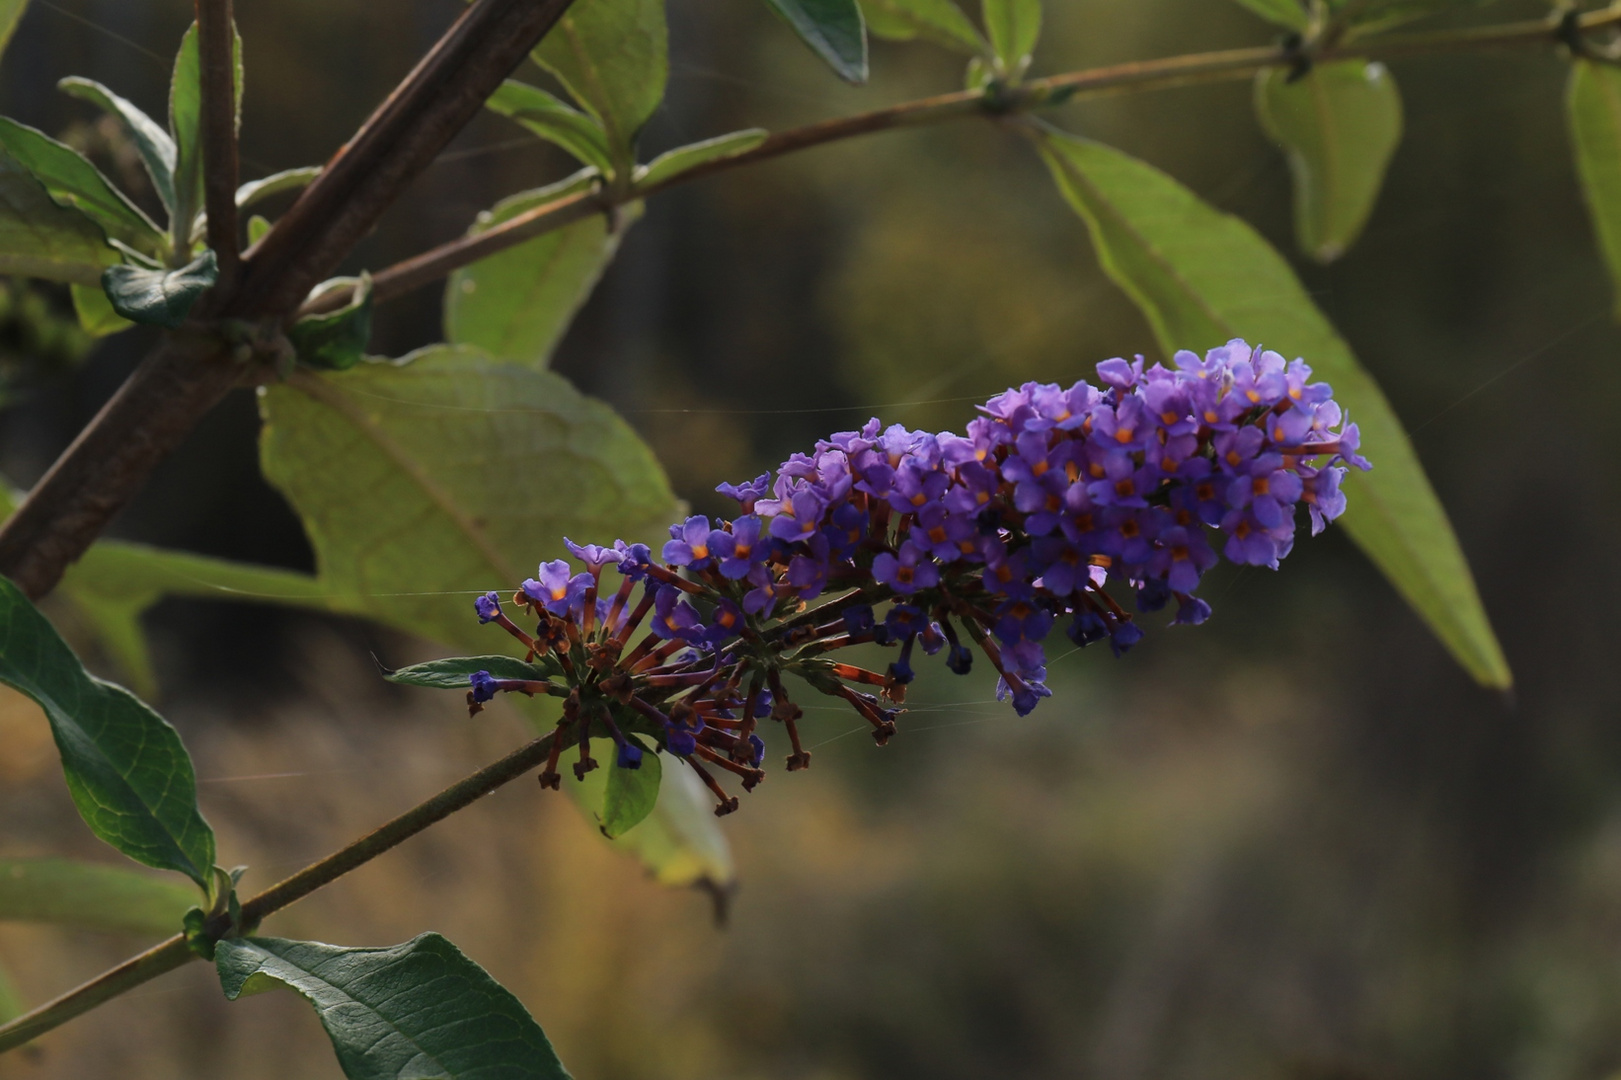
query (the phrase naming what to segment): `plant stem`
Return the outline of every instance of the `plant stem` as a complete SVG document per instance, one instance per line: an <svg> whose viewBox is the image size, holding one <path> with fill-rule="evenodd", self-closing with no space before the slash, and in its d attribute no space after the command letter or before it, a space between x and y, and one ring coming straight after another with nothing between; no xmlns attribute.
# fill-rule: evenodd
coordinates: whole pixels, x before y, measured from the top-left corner
<svg viewBox="0 0 1621 1080"><path fill-rule="evenodd" d="M232 0L196 0L195 9L198 24L201 66L201 117L208 246L217 254L220 275L218 293L229 295L240 264L235 193L239 178L235 90L235 33Z"/></svg>
<svg viewBox="0 0 1621 1080"><path fill-rule="evenodd" d="M548 733L444 790L363 837L242 903L241 908L242 925L251 929L268 916L296 902L538 766L546 763L555 734ZM139 985L179 967L195 957L183 936L178 934L50 1002L0 1026L0 1053L10 1050ZM223 936L230 930L228 916L220 915L208 925L209 932Z"/></svg>
<svg viewBox="0 0 1621 1080"><path fill-rule="evenodd" d="M1080 97L1170 87L1211 80L1250 76L1261 69L1297 64L1301 54L1279 45L1207 52L1105 66L1035 79L995 96L971 90L948 93L773 134L751 151L706 163L663 182L617 198L605 191L580 192L535 208L480 233L449 242L375 273L372 296L376 302L396 298L500 251L667 188L814 147L872 133L975 116L995 117L1053 106ZM1464 30L1397 35L1338 43L1311 56L1316 63L1355 58L1392 59L1430 53L1556 43L1559 38L1558 21L1530 20ZM1577 21L1584 33L1621 24L1621 9L1612 8L1584 15ZM307 309L312 312L335 310L349 301L348 290L333 290Z"/></svg>
<svg viewBox="0 0 1621 1080"><path fill-rule="evenodd" d="M571 0L476 0L346 145L260 245L243 260L234 290L215 289L199 303L200 312L213 319L263 319L274 325L293 314L317 279L332 270L411 180L425 168L568 7ZM243 365L226 362L233 351L222 341L187 331L169 336L145 361L73 442L0 529L0 573L13 578L32 600L44 596L202 417L248 374Z"/></svg>
<svg viewBox="0 0 1621 1080"><path fill-rule="evenodd" d="M485 101L565 12L572 0L477 0L461 14L456 23L334 158L249 256L234 313L252 316L283 315L296 309L319 279L327 277L360 239L370 232L382 214L478 112Z"/></svg>

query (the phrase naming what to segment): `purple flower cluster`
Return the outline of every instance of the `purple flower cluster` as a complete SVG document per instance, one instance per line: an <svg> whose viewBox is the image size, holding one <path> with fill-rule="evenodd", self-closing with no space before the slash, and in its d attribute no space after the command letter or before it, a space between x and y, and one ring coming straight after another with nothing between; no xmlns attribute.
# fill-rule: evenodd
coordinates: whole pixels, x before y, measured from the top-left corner
<svg viewBox="0 0 1621 1080"><path fill-rule="evenodd" d="M1115 359L1097 365L1099 384L1026 384L990 399L964 434L919 432L878 422L833 436L753 481L718 488L741 505L731 522L695 516L673 526L658 563L644 545L567 546L587 567L577 574L563 559L544 564L513 599L543 618L533 640L505 619L493 593L477 602L480 620L500 622L540 653L555 649L567 677L565 723L602 724L619 744L621 765L637 767L641 752L619 729L641 730L695 767L721 798L721 812L735 807L699 760L738 772L749 789L761 777L757 718L783 720L793 743L790 770L808 765L781 677L785 672L850 703L885 741L912 674L913 653L947 650L947 667L965 674L973 657L958 628L1001 675L998 691L1022 716L1047 695L1043 640L1059 625L1078 646L1107 639L1118 656L1142 638L1142 630L1107 588L1112 581L1131 591L1140 612L1178 602L1174 623L1201 624L1211 609L1194 591L1221 555L1234 563L1275 568L1293 547L1298 507L1304 502L1314 535L1342 512L1345 466L1370 467L1358 452L1359 433L1305 363L1235 340L1204 355L1177 352L1173 368ZM899 655L883 675L831 661L823 653L865 641L898 647ZM624 578L614 598L599 595L602 570L613 564ZM474 676L474 706L506 686ZM627 654L623 647L644 619L650 635ZM628 603L637 582L646 583L640 604ZM881 697L852 689L851 683L878 687ZM837 599L810 605L833 589Z"/></svg>

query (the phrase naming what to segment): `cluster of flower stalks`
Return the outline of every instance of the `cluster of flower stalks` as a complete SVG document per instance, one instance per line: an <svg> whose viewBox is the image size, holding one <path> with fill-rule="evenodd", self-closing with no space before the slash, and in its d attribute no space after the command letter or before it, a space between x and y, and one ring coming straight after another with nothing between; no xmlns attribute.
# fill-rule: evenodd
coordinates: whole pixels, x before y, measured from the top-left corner
<svg viewBox="0 0 1621 1080"><path fill-rule="evenodd" d="M1204 356L1179 351L1174 370L1114 358L1096 366L1101 386L1028 384L987 401L964 435L916 432L872 421L859 431L839 433L749 483L719 487L741 505L736 519L716 522L700 515L673 526L657 561L648 546L617 541L611 548L565 542L585 570L550 561L511 598L538 626L532 636L506 615L495 592L477 599L478 616L517 637L548 677L503 680L474 673L468 702L474 711L500 691L562 697L562 719L541 784L557 788L559 754L578 745L577 776L593 769L589 737L612 738L619 768L638 768L644 751L636 733L689 764L719 798L718 815L737 809L716 773L736 773L746 791L763 779L761 721L781 722L792 747L788 771L808 767L785 675L847 703L869 723L880 746L893 734L918 648L965 675L978 650L999 675L998 694L1024 716L1046 695L1044 640L1058 626L1079 646L1107 640L1117 657L1143 636L1122 598L1142 613L1176 602L1175 624L1201 624L1211 612L1194 590L1221 553L1232 562L1275 568L1292 547L1298 507L1304 502L1315 534L1344 509L1342 463L1365 469L1356 430L1305 364L1236 340ZM866 642L899 651L883 673L833 660L836 650Z"/></svg>

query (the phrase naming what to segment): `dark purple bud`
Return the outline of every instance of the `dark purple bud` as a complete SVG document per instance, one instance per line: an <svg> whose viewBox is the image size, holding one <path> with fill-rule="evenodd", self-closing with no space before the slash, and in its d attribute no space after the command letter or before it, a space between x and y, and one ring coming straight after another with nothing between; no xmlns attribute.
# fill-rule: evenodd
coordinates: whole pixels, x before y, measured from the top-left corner
<svg viewBox="0 0 1621 1080"><path fill-rule="evenodd" d="M501 611L498 594L493 590L475 599L475 608L481 624L489 623L501 615Z"/></svg>
<svg viewBox="0 0 1621 1080"><path fill-rule="evenodd" d="M1127 619L1116 622L1110 633L1110 642L1113 653L1116 658L1121 656L1142 639L1143 631L1132 622Z"/></svg>
<svg viewBox="0 0 1621 1080"><path fill-rule="evenodd" d="M1078 612L1067 633L1077 646L1084 647L1102 639L1109 634L1107 625L1099 614L1090 610Z"/></svg>
<svg viewBox="0 0 1621 1080"><path fill-rule="evenodd" d="M966 675L971 671L973 659L972 652L964 645L959 643L951 645L946 662L949 670L958 675Z"/></svg>
<svg viewBox="0 0 1621 1080"><path fill-rule="evenodd" d="M480 670L470 675L470 682L472 689L472 697L474 702L481 703L492 700L499 689L499 683L489 672Z"/></svg>
<svg viewBox="0 0 1621 1080"><path fill-rule="evenodd" d="M752 750L751 763L753 767L759 768L764 759L765 749L765 745L762 739L757 735L751 734L748 739L750 745Z"/></svg>
<svg viewBox="0 0 1621 1080"><path fill-rule="evenodd" d="M1156 579L1150 579L1143 582L1136 595L1136 602L1139 612L1154 612L1163 609L1171 597L1171 590L1164 582Z"/></svg>
<svg viewBox="0 0 1621 1080"><path fill-rule="evenodd" d="M641 767L643 755L643 748L630 740L626 740L618 745L617 767L635 770Z"/></svg>
<svg viewBox="0 0 1621 1080"><path fill-rule="evenodd" d="M872 632L874 628L874 613L871 605L863 604L854 604L842 609L841 614L844 620L847 631L852 636L858 636Z"/></svg>

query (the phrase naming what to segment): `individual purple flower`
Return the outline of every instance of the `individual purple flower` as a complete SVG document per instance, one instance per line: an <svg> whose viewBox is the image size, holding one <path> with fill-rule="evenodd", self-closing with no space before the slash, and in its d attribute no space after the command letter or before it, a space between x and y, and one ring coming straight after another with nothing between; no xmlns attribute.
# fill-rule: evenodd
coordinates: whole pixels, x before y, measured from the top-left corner
<svg viewBox="0 0 1621 1080"><path fill-rule="evenodd" d="M729 580L743 580L755 566L763 562L767 553L767 545L761 542L762 520L757 516L749 514L732 521L730 533L716 531L710 535L712 556L719 560L719 572Z"/></svg>
<svg viewBox="0 0 1621 1080"><path fill-rule="evenodd" d="M898 593L909 596L921 589L934 588L939 582L939 570L924 549L908 539L901 544L896 554L884 552L875 557L872 568L873 575L876 580L891 587Z"/></svg>
<svg viewBox="0 0 1621 1080"><path fill-rule="evenodd" d="M665 730L665 741L666 747L672 754L682 757L689 757L697 751L696 733L683 724L679 723L671 723Z"/></svg>
<svg viewBox="0 0 1621 1080"><path fill-rule="evenodd" d="M743 608L746 613L753 615L767 616L774 608L777 602L787 590L785 586L779 586L776 577L766 565L757 565L750 572L746 580L754 587L745 594Z"/></svg>
<svg viewBox="0 0 1621 1080"><path fill-rule="evenodd" d="M1301 497L1303 489L1301 478L1296 472L1282 468L1282 458L1278 455L1264 455L1256 460L1252 474L1236 478L1229 487L1227 494L1228 504L1236 508L1249 508L1257 522L1269 530L1277 529L1293 517L1294 507Z"/></svg>
<svg viewBox="0 0 1621 1080"><path fill-rule="evenodd" d="M882 644L905 639L919 632L928 621L922 609L911 604L897 603L891 607L882 626L875 633L875 640Z"/></svg>
<svg viewBox="0 0 1621 1080"><path fill-rule="evenodd" d="M787 577L788 584L795 588L802 598L811 599L819 596L826 583L830 567L829 545L825 536L819 533L811 536L805 550L794 556L790 562Z"/></svg>
<svg viewBox="0 0 1621 1080"><path fill-rule="evenodd" d="M908 460L896 469L887 497L888 502L897 513L912 513L941 498L951 484L951 478L944 470L926 467Z"/></svg>
<svg viewBox="0 0 1621 1080"><path fill-rule="evenodd" d="M1114 622L1109 633L1111 649L1115 658L1120 658L1133 646L1141 640L1144 635L1142 630L1133 622L1127 619L1119 619Z"/></svg>
<svg viewBox="0 0 1621 1080"><path fill-rule="evenodd" d="M727 536L722 530L713 529L707 516L691 516L679 526L671 526L672 539L665 544L662 553L665 561L675 566L685 567L692 571L700 571L710 566L713 560L712 547L726 542L717 538Z"/></svg>
<svg viewBox="0 0 1621 1080"><path fill-rule="evenodd" d="M770 473L764 473L753 480L737 485L722 483L716 489L717 493L730 497L739 502L744 514L750 514L754 512L756 502L770 491Z"/></svg>
<svg viewBox="0 0 1621 1080"><path fill-rule="evenodd" d="M1130 364L1122 358L1115 358L1103 361L1096 365L1097 374L1103 383L1122 391L1133 389L1142 374L1144 359L1140 354Z"/></svg>
<svg viewBox="0 0 1621 1080"><path fill-rule="evenodd" d="M651 550L645 543L628 544L621 539L615 542L614 549L619 558L618 571L634 581L644 578L651 561Z"/></svg>
<svg viewBox="0 0 1621 1080"><path fill-rule="evenodd" d="M712 645L718 645L737 635L745 623L744 612L730 600L722 599L711 612L703 640Z"/></svg>
<svg viewBox="0 0 1621 1080"><path fill-rule="evenodd" d="M1229 536L1222 552L1229 561L1243 565L1265 566L1276 569L1280 558L1279 545L1266 527L1256 520L1249 509L1233 509L1222 519L1221 529Z"/></svg>
<svg viewBox="0 0 1621 1080"><path fill-rule="evenodd" d="M1047 637L1054 620L1053 613L1046 608L1018 598L1003 604L997 611L997 621L993 627L993 632L1005 645L1012 646L1022 641L1039 641Z"/></svg>
<svg viewBox="0 0 1621 1080"><path fill-rule="evenodd" d="M1359 454L1360 438L1359 426L1354 423L1346 423L1338 438L1338 455L1346 464L1363 471L1371 470L1372 464Z"/></svg>
<svg viewBox="0 0 1621 1080"><path fill-rule="evenodd" d="M1100 614L1090 609L1084 609L1076 612L1075 618L1066 633L1076 645L1083 648L1109 635L1108 625Z"/></svg>
<svg viewBox="0 0 1621 1080"><path fill-rule="evenodd" d="M701 640L705 629L696 610L683 597L681 590L671 585L662 585L655 595L654 609L650 630L657 637L663 640L678 639L693 642Z"/></svg>
<svg viewBox="0 0 1621 1080"><path fill-rule="evenodd" d="M486 624L500 617L502 613L498 593L491 591L475 599L475 610L478 616L480 624Z"/></svg>
<svg viewBox="0 0 1621 1080"><path fill-rule="evenodd" d="M1166 587L1175 592L1189 593L1196 587L1202 575L1218 561L1215 553L1210 547L1202 529L1174 526L1167 529L1158 537L1155 551L1149 562L1149 571L1164 582ZM1165 604L1162 598L1158 606Z"/></svg>
<svg viewBox="0 0 1621 1080"><path fill-rule="evenodd" d="M800 487L776 502L775 513L771 520L770 535L786 542L793 542L807 539L819 530L826 507L825 500L807 487ZM758 506L762 514L770 512L763 500Z"/></svg>
<svg viewBox="0 0 1621 1080"><path fill-rule="evenodd" d="M492 677L488 671L480 670L470 675L471 694L473 702L481 704L492 700L500 688L499 681Z"/></svg>
<svg viewBox="0 0 1621 1080"><path fill-rule="evenodd" d="M631 740L627 739L618 743L617 766L621 768L635 770L641 767L644 752L641 746Z"/></svg>
<svg viewBox="0 0 1621 1080"><path fill-rule="evenodd" d="M598 575L605 566L620 560L621 556L615 548L588 544L584 545L577 544L564 536L564 547L576 558L582 561L593 575Z"/></svg>
<svg viewBox="0 0 1621 1080"><path fill-rule="evenodd" d="M539 565L538 579L525 579L521 589L529 599L540 604L553 616L566 617L583 611L584 595L596 582L590 573L571 574L571 568L565 560L555 560Z"/></svg>
<svg viewBox="0 0 1621 1080"><path fill-rule="evenodd" d="M829 517L829 523L821 530L834 557L841 559L848 559L866 537L870 519L868 514L849 501L838 504Z"/></svg>
<svg viewBox="0 0 1621 1080"><path fill-rule="evenodd" d="M1211 608L1209 604L1200 598L1190 596L1178 595L1178 611L1172 623L1179 625L1199 625L1206 621L1211 615Z"/></svg>
<svg viewBox="0 0 1621 1080"><path fill-rule="evenodd" d="M1331 466L1314 472L1309 476L1303 477L1301 498L1307 505L1312 525L1312 535L1318 535L1345 510L1346 499L1341 490L1341 482L1345 474L1345 469Z"/></svg>
<svg viewBox="0 0 1621 1080"><path fill-rule="evenodd" d="M949 563L977 550L978 529L973 519L951 513L942 503L931 503L918 513L909 534L910 540L940 562Z"/></svg>
<svg viewBox="0 0 1621 1080"><path fill-rule="evenodd" d="M758 769L764 760L765 748L764 741L757 735L751 733L747 739L751 750L750 763L754 768Z"/></svg>

